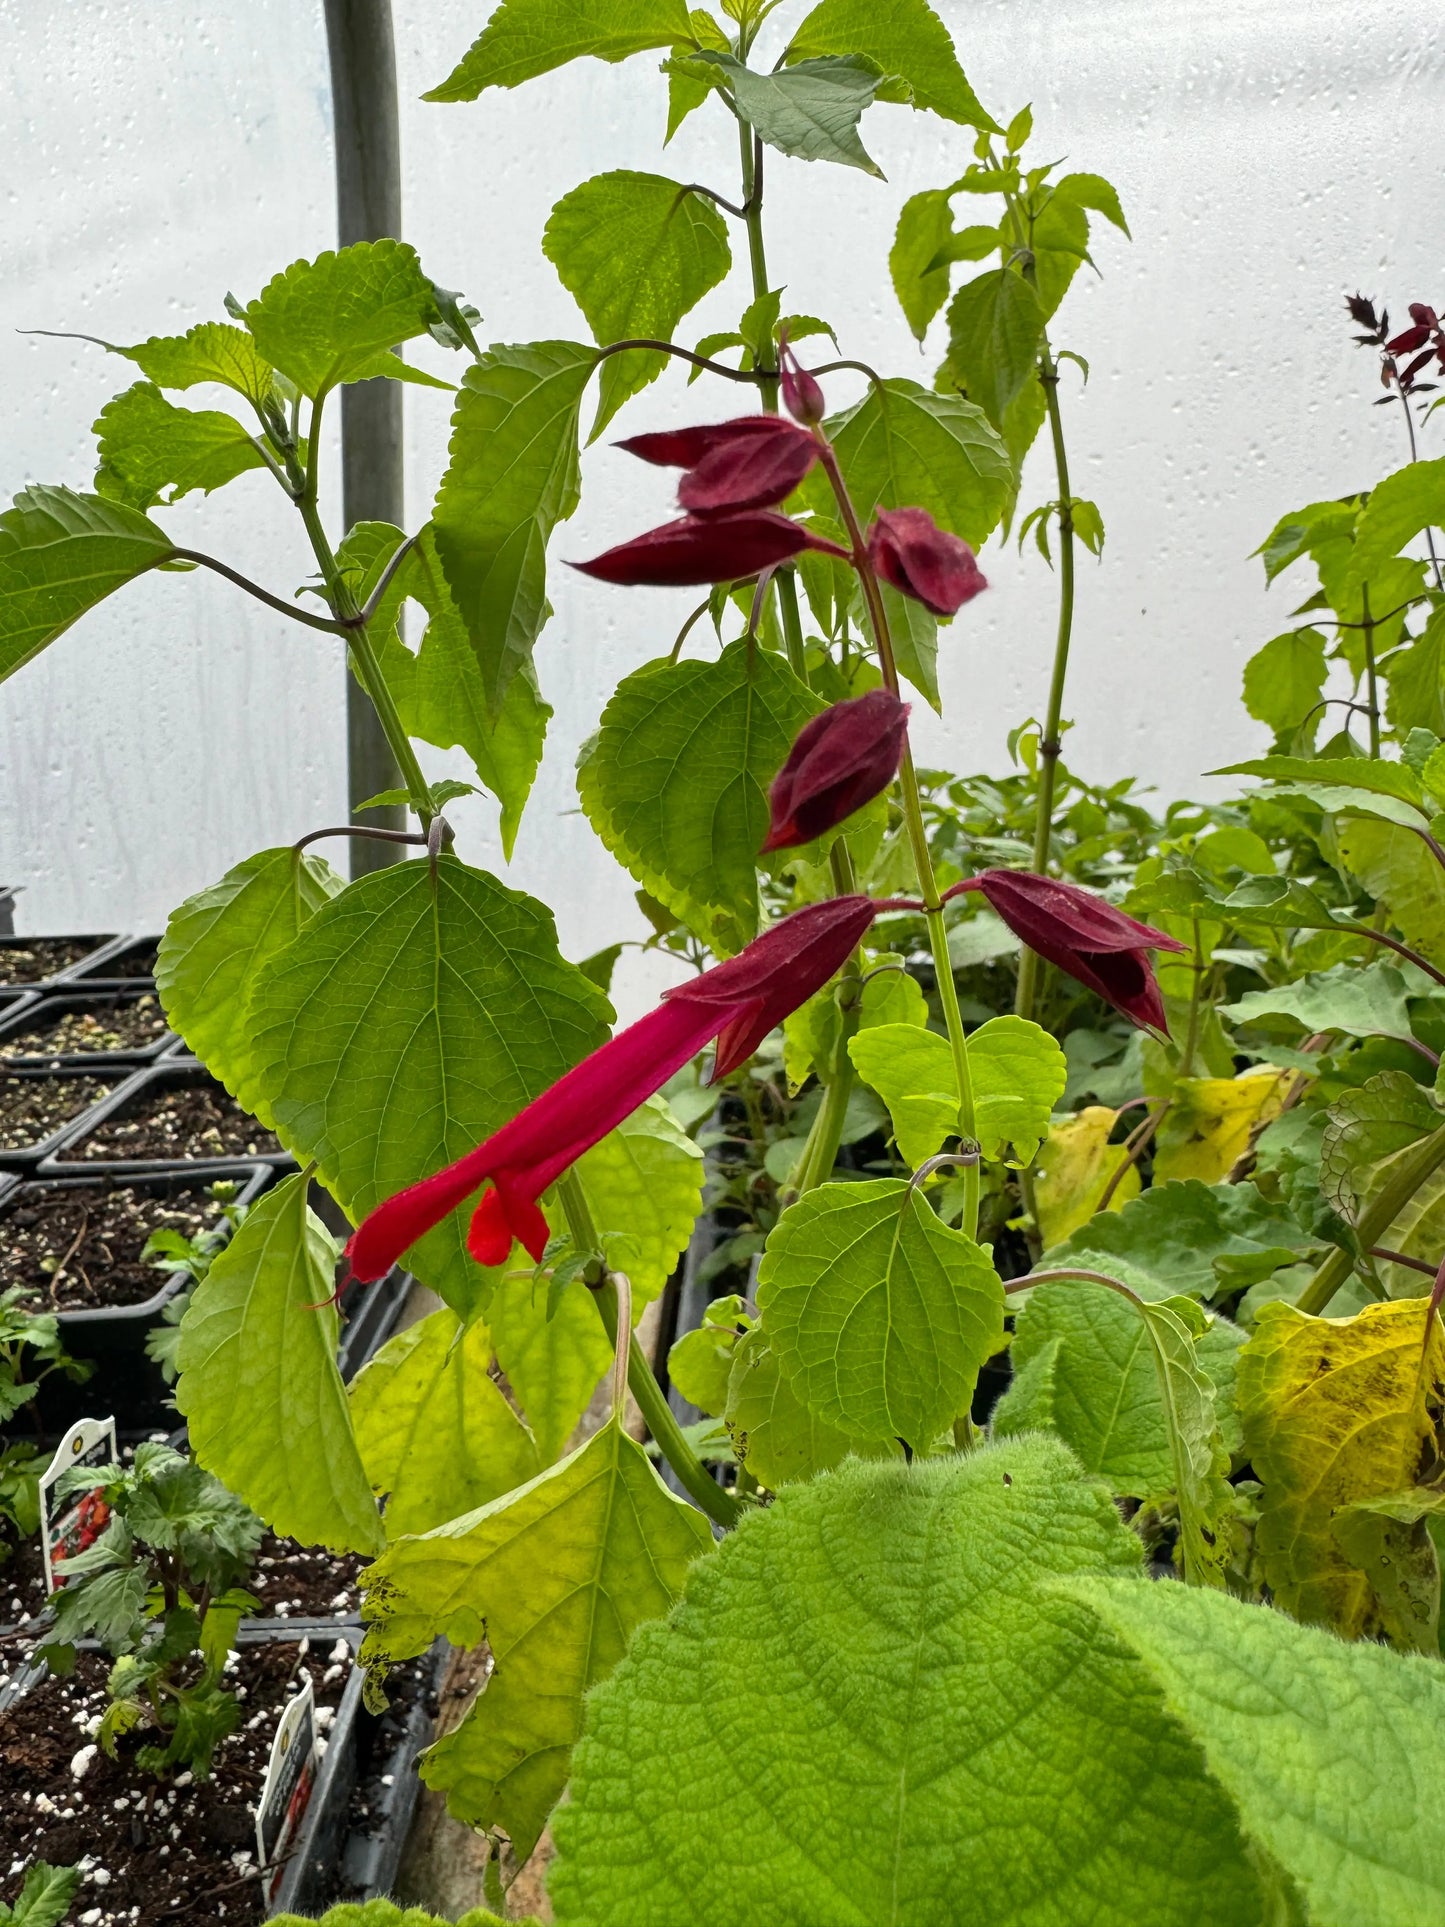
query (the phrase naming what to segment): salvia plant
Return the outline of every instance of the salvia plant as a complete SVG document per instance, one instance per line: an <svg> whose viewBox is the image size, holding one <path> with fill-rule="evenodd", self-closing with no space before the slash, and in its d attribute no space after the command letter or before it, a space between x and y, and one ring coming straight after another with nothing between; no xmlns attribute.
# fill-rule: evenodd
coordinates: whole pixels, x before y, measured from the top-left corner
<svg viewBox="0 0 1445 1927"><path fill-rule="evenodd" d="M541 241L593 339L480 346L478 312L390 240L300 260L215 322L110 350L142 377L102 411L94 491L31 487L0 524L4 673L144 570L217 569L283 616L342 640L402 769L418 855L347 883L304 836L249 857L173 913L157 965L167 1015L203 1061L302 1160L210 1261L180 1328L178 1397L198 1459L280 1532L365 1554L370 1685L438 1637L491 1650L489 1682L422 1771L495 1844L486 1899L552 1828L555 1915L568 1923L1274 1923L1398 1927L1445 1917L1439 1590L1445 1219L1445 598L1436 566L1445 466L1418 447L1440 323L1422 303L1402 333L1358 295L1349 309L1410 432L1400 468L1367 490L1285 514L1260 551L1299 606L1245 670L1245 706L1274 736L1234 801L1155 808L1126 777L1090 782L1063 760L1073 610L1105 538L1099 507L1072 494L1065 424L1087 420L1087 369L1068 347L1067 292L1128 229L1107 181L1031 155L1031 115L994 121L925 0L687 10L680 0L505 0L433 100L464 102L581 59L660 53L668 134L699 113L719 132L714 184L617 170L565 191ZM464 860L415 744L464 750L510 844L537 766L566 639L548 633L548 544L580 502L584 413L594 439L626 410L630 455L676 475L679 514L581 562L600 616L627 594L633 635L674 586L699 598L615 689L578 761L580 804L679 970L655 1009L614 1034L607 989L619 928L574 966L545 906ZM787 312L764 209L803 162L880 193L864 132L903 108L937 117L958 141L953 180L904 206L887 270L914 334L943 348L931 384L879 372L821 318ZM1056 662L1033 719L999 719L1011 773L976 777L915 765L910 712L939 702L939 653L963 653L990 540L1033 540L1059 585ZM427 335L453 356L449 458L424 526L327 528L317 494L330 395L359 379L451 387L398 352ZM310 606L166 535L167 504L263 468L306 530L319 572ZM340 1263L365 1282L401 1263L445 1301L342 1388L332 1301ZM674 1349L669 1376L709 1423L683 1432L633 1328L693 1240L707 1200L718 1300ZM691 345L676 338L702 296L726 284L738 322ZM661 425L652 385L666 374L695 400L685 426ZM319 1182L354 1226L343 1256L307 1200ZM575 1424L610 1368L612 1418L569 1451ZM224 391L226 409L177 402L193 386ZM629 1390L657 1459L627 1426Z"/></svg>

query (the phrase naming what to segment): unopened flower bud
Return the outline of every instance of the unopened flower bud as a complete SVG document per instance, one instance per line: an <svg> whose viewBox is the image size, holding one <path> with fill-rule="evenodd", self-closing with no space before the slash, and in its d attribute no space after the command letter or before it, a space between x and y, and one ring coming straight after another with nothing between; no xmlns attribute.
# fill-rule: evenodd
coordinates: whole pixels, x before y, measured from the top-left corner
<svg viewBox="0 0 1445 1927"><path fill-rule="evenodd" d="M878 510L868 536L868 551L875 570L887 582L902 593L921 602L937 616L948 617L988 586L970 547L959 538L940 529L924 509L911 507L894 510Z"/></svg>
<svg viewBox="0 0 1445 1927"><path fill-rule="evenodd" d="M770 830L763 851L798 847L823 834L887 788L896 775L903 750L909 707L883 688L834 705L813 718L802 728L770 789Z"/></svg>

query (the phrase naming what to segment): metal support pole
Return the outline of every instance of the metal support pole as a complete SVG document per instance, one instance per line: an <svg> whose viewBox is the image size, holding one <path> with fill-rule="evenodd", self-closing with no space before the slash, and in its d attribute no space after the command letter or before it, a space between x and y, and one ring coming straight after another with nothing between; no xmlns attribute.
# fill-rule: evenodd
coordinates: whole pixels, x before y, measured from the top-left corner
<svg viewBox="0 0 1445 1927"><path fill-rule="evenodd" d="M390 0L325 0L334 119L339 241L342 246L387 237L401 237L400 143L394 46ZM346 527L366 519L404 525L402 385L385 379L350 385L341 390L342 491ZM353 676L347 676L348 793L352 819L375 827L401 829L407 824L404 805L375 810L358 819L354 806L372 794L402 786L402 776L368 696ZM351 839L351 873L354 877L398 859L401 846L365 839Z"/></svg>

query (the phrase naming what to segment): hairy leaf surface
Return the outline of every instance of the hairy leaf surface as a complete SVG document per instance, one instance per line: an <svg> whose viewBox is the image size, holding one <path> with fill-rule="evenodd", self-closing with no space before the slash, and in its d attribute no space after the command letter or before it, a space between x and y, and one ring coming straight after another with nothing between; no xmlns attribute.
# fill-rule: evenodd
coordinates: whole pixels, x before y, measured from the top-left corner
<svg viewBox="0 0 1445 1927"><path fill-rule="evenodd" d="M261 355L313 400L337 385L383 376L448 387L404 363L392 351L395 346L425 333L436 314L436 297L412 247L390 238L325 252L311 261L299 260L273 278L246 310L246 321Z"/></svg>

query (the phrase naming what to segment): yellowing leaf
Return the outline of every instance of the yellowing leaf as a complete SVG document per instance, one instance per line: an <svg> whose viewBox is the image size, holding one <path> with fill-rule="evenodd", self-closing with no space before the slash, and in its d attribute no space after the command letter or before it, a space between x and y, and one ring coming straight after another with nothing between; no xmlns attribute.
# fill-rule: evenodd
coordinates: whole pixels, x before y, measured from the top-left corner
<svg viewBox="0 0 1445 1927"><path fill-rule="evenodd" d="M581 1732L584 1693L617 1664L636 1625L666 1613L681 1588L688 1564L713 1544L704 1515L667 1492L640 1446L610 1422L580 1450L518 1490L423 1536L400 1540L368 1572L364 1613L370 1624L363 1652L366 1663L382 1668L425 1651L439 1633L466 1647L486 1639L496 1664L488 1683L460 1724L426 1754L422 1772L429 1785L446 1790L454 1812L472 1826L505 1828L521 1860L528 1856L566 1782L571 1748Z"/></svg>
<svg viewBox="0 0 1445 1927"><path fill-rule="evenodd" d="M510 1267L489 1275L498 1280L487 1315L498 1360L538 1442L545 1463L556 1458L588 1404L613 1354L591 1293L579 1281L566 1286L552 1305L546 1282L515 1275Z"/></svg>
<svg viewBox="0 0 1445 1927"><path fill-rule="evenodd" d="M390 1339L349 1388L352 1420L363 1463L375 1491L388 1495L384 1519L389 1539L426 1530L487 1503L536 1476L543 1468L536 1444L490 1375L492 1341L486 1326L477 1321L464 1330L454 1312L444 1307Z"/></svg>
<svg viewBox="0 0 1445 1927"><path fill-rule="evenodd" d="M1349 1558L1332 1526L1341 1508L1399 1493L1415 1483L1422 1459L1432 1448L1445 1354L1436 1320L1422 1368L1424 1299L1371 1305L1352 1318L1314 1318L1280 1302L1263 1307L1238 1363L1237 1393L1246 1453L1263 1488L1255 1552L1277 1605L1300 1620L1330 1625L1350 1639L1376 1633L1383 1627L1379 1596L1370 1574Z"/></svg>
<svg viewBox="0 0 1445 1927"><path fill-rule="evenodd" d="M1052 1124L1039 1156L1035 1195L1040 1235L1046 1250L1063 1240L1093 1217L1099 1210L1104 1193L1126 1154L1124 1145L1110 1145L1109 1138L1119 1113L1105 1106L1092 1105L1061 1123ZM1137 1165L1131 1165L1114 1189L1107 1208L1117 1212L1141 1190Z"/></svg>
<svg viewBox="0 0 1445 1927"><path fill-rule="evenodd" d="M1173 1087L1173 1105L1159 1129L1154 1169L1155 1182L1196 1177L1208 1184L1221 1182L1248 1145L1252 1130L1279 1114L1290 1073L1265 1066L1236 1078L1179 1079Z"/></svg>

